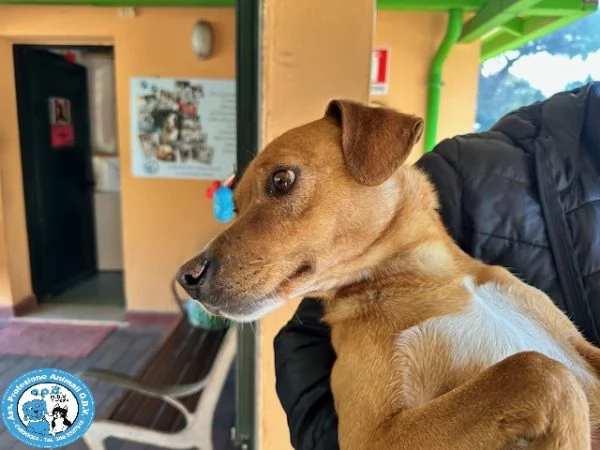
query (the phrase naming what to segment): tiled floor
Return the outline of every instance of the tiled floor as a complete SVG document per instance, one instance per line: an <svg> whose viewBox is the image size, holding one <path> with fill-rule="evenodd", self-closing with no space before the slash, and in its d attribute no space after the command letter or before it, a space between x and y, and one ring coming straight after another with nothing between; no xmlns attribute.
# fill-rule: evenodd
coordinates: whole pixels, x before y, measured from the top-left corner
<svg viewBox="0 0 600 450"><path fill-rule="evenodd" d="M34 311L25 316L14 319L20 321L54 321L69 322L88 321L108 323L112 323L118 326L123 326L125 323L125 313L124 308L120 306L104 305L82 304L56 303L41 304L35 311Z"/></svg>
<svg viewBox="0 0 600 450"><path fill-rule="evenodd" d="M161 342L165 330L157 328L150 329L130 328L117 329L94 351L86 358L78 359L29 357L0 355L0 388L2 392L15 378L28 371L36 368L53 367L72 372L94 367L109 369L132 374L139 370L146 359ZM98 417L104 417L113 403L120 397L121 390L111 385L100 382L90 381L86 382L94 394L97 406L96 413ZM2 425L0 433L0 446L1 450L16 449L26 449L30 448L15 441Z"/></svg>
<svg viewBox="0 0 600 450"><path fill-rule="evenodd" d="M160 344L166 332L166 328L157 326L145 327L119 327L95 350L87 358L77 359L29 357L0 355L0 389L2 393L11 381L28 370L46 367L54 367L73 372L92 367L103 368L130 374L136 373ZM228 432L233 423L233 379L230 379L224 393L215 422L215 431L213 435L216 450L225 450L230 448L228 442ZM85 381L93 392L96 402L96 417L101 418L106 417L115 401L119 400L122 390L110 384L94 381ZM28 450L32 448L16 441L6 430L0 421L0 450ZM116 441L109 441L109 450L150 450L154 447L126 444ZM83 450L87 447L80 441L64 448L71 450Z"/></svg>
<svg viewBox="0 0 600 450"><path fill-rule="evenodd" d="M49 302L54 303L69 303L93 305L106 305L123 306L125 302L124 289L123 272L115 271L102 271L91 278L80 283L73 287L50 299Z"/></svg>

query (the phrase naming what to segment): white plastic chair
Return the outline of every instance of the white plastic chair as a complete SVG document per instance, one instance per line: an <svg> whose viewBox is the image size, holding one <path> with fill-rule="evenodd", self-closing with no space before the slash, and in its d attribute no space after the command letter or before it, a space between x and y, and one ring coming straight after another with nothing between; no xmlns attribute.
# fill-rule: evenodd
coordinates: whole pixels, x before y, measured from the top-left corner
<svg viewBox="0 0 600 450"><path fill-rule="evenodd" d="M176 408L185 417L185 425L182 430L175 432L163 432L109 420L95 420L83 438L90 450L106 450L105 440L110 437L138 443L162 447L173 450L195 448L199 450L213 450L212 432L215 410L236 354L236 328L232 326L227 331L209 374L203 379L194 383L184 385L152 386L141 383L132 377L105 370L94 369L83 372L81 376L113 383L142 394L161 399ZM196 393L203 390L195 412L190 411L177 399Z"/></svg>

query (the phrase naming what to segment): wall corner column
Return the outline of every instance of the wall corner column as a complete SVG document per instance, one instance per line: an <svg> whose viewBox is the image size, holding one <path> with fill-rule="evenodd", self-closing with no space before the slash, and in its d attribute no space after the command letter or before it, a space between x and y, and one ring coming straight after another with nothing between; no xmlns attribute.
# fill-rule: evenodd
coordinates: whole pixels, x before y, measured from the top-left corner
<svg viewBox="0 0 600 450"><path fill-rule="evenodd" d="M336 98L345 98L365 102L369 100L372 43L375 18L375 0L337 0L286 2L274 0L264 0L262 31L262 70L260 84L262 88L261 125L262 147L285 130L321 117L329 100ZM295 301L261 319L257 347L257 419L258 449L263 450L280 450L291 449L286 419L275 392L273 340L278 331L292 316L299 301Z"/></svg>

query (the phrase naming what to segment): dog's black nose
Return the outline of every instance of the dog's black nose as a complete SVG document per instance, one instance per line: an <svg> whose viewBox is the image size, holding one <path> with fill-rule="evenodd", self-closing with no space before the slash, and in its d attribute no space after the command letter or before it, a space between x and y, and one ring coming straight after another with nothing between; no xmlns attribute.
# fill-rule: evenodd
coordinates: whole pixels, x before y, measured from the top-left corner
<svg viewBox="0 0 600 450"><path fill-rule="evenodd" d="M186 284L190 286L202 285L206 274L208 269L209 269L210 263L209 261L204 261L198 264L194 267L193 267L189 273L183 273L183 279Z"/></svg>
<svg viewBox="0 0 600 450"><path fill-rule="evenodd" d="M200 293L201 287L205 285L209 282L211 273L213 272L215 264L208 258L200 254L199 256L189 261L180 268L177 277L178 282L192 297L197 298Z"/></svg>

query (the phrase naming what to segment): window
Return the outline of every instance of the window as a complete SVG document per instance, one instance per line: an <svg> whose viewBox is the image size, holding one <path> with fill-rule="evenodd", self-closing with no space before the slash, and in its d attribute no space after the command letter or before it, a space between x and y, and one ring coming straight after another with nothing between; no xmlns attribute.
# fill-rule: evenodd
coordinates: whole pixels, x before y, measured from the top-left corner
<svg viewBox="0 0 600 450"><path fill-rule="evenodd" d="M478 101L475 131L484 131L490 128L504 115L515 109L549 97L558 92L575 88L593 80L600 80L600 10L540 39L530 42L515 50L508 51L483 63L480 67Z"/></svg>

